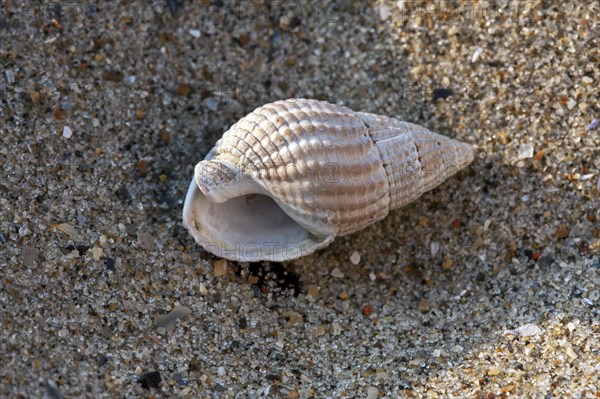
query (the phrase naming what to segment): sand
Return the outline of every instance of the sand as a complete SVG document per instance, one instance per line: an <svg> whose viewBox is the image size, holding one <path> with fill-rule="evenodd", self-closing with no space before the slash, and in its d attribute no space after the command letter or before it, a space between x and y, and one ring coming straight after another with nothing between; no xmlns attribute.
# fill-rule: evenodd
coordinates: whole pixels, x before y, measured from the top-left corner
<svg viewBox="0 0 600 399"><path fill-rule="evenodd" d="M167 1L114 3L7 1L0 4L0 397L189 397L373 398L420 397L442 398L555 397L597 398L599 373L600 231L599 25L600 2L501 1L494 5L480 2L338 1L288 3L281 1ZM476 158L471 166L415 202L365 230L336 240L331 246L312 255L282 264L223 262L201 249L181 225L181 211L194 166L227 128L258 105L289 97L316 98L413 122L475 146Z"/></svg>

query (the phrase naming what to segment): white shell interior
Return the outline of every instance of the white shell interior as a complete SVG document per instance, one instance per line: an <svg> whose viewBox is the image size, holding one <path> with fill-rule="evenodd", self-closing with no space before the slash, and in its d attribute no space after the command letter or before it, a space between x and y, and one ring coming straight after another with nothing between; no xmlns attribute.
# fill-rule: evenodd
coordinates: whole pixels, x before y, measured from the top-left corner
<svg viewBox="0 0 600 399"><path fill-rule="evenodd" d="M280 261L292 259L309 254L329 243L334 237L318 237L312 234L283 211L272 198L261 194L248 194L233 198L221 203L211 202L201 191L193 179L189 188L184 207L183 216L184 224L198 243L208 251L220 257L238 261L257 261L261 260Z"/></svg>

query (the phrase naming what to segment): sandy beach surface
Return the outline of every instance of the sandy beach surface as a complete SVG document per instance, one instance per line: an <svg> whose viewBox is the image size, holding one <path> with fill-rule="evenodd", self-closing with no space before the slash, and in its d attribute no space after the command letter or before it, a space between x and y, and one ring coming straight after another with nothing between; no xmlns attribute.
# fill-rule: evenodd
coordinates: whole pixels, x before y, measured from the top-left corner
<svg viewBox="0 0 600 399"><path fill-rule="evenodd" d="M99 1L0 1L0 398L149 398L172 397L209 398L600 398L600 104L600 1L514 1L278 1ZM315 98L420 124L430 129L473 145L476 156L472 165L407 207L391 212L385 220L337 241L319 252L287 263L224 263L198 246L181 223L182 204L195 167L227 128L259 105L291 97Z"/></svg>

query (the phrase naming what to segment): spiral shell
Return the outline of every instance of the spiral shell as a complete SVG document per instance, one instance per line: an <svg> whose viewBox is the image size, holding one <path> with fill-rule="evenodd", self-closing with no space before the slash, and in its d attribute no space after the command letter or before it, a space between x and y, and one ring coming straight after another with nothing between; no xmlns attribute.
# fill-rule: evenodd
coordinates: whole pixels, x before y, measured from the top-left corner
<svg viewBox="0 0 600 399"><path fill-rule="evenodd" d="M473 161L473 151L469 145L429 131L423 127L384 116L353 111L346 107L309 99L290 99L261 106L234 124L216 144L203 161L196 165L194 178L190 184L183 211L183 222L198 243L217 256L238 261L285 261L307 255L330 244L335 237L354 232L382 219L392 210L410 203Z"/></svg>

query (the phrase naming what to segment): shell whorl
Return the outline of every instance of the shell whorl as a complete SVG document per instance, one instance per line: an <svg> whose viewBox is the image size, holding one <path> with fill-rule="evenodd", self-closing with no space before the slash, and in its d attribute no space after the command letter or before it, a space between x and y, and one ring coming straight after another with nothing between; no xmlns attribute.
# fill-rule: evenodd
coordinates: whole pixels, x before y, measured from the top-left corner
<svg viewBox="0 0 600 399"><path fill-rule="evenodd" d="M336 236L351 233L384 218L391 210L410 203L472 161L473 153L470 146L437 134L417 125L378 115L353 111L348 108L314 100L293 99L267 104L258 108L236 123L224 134L204 160L195 167L195 180L189 190L199 189L206 200L218 204L244 195L257 194L269 197L294 221L307 231L301 238L306 245L297 255L288 256L272 251L254 251L260 259L283 260L305 255L327 245ZM197 233L202 229L202 217L190 215L194 208L187 199L184 211L184 223L204 247L212 232ZM234 260L246 260L245 256L217 254ZM213 225L208 227L215 233L220 227Z"/></svg>

